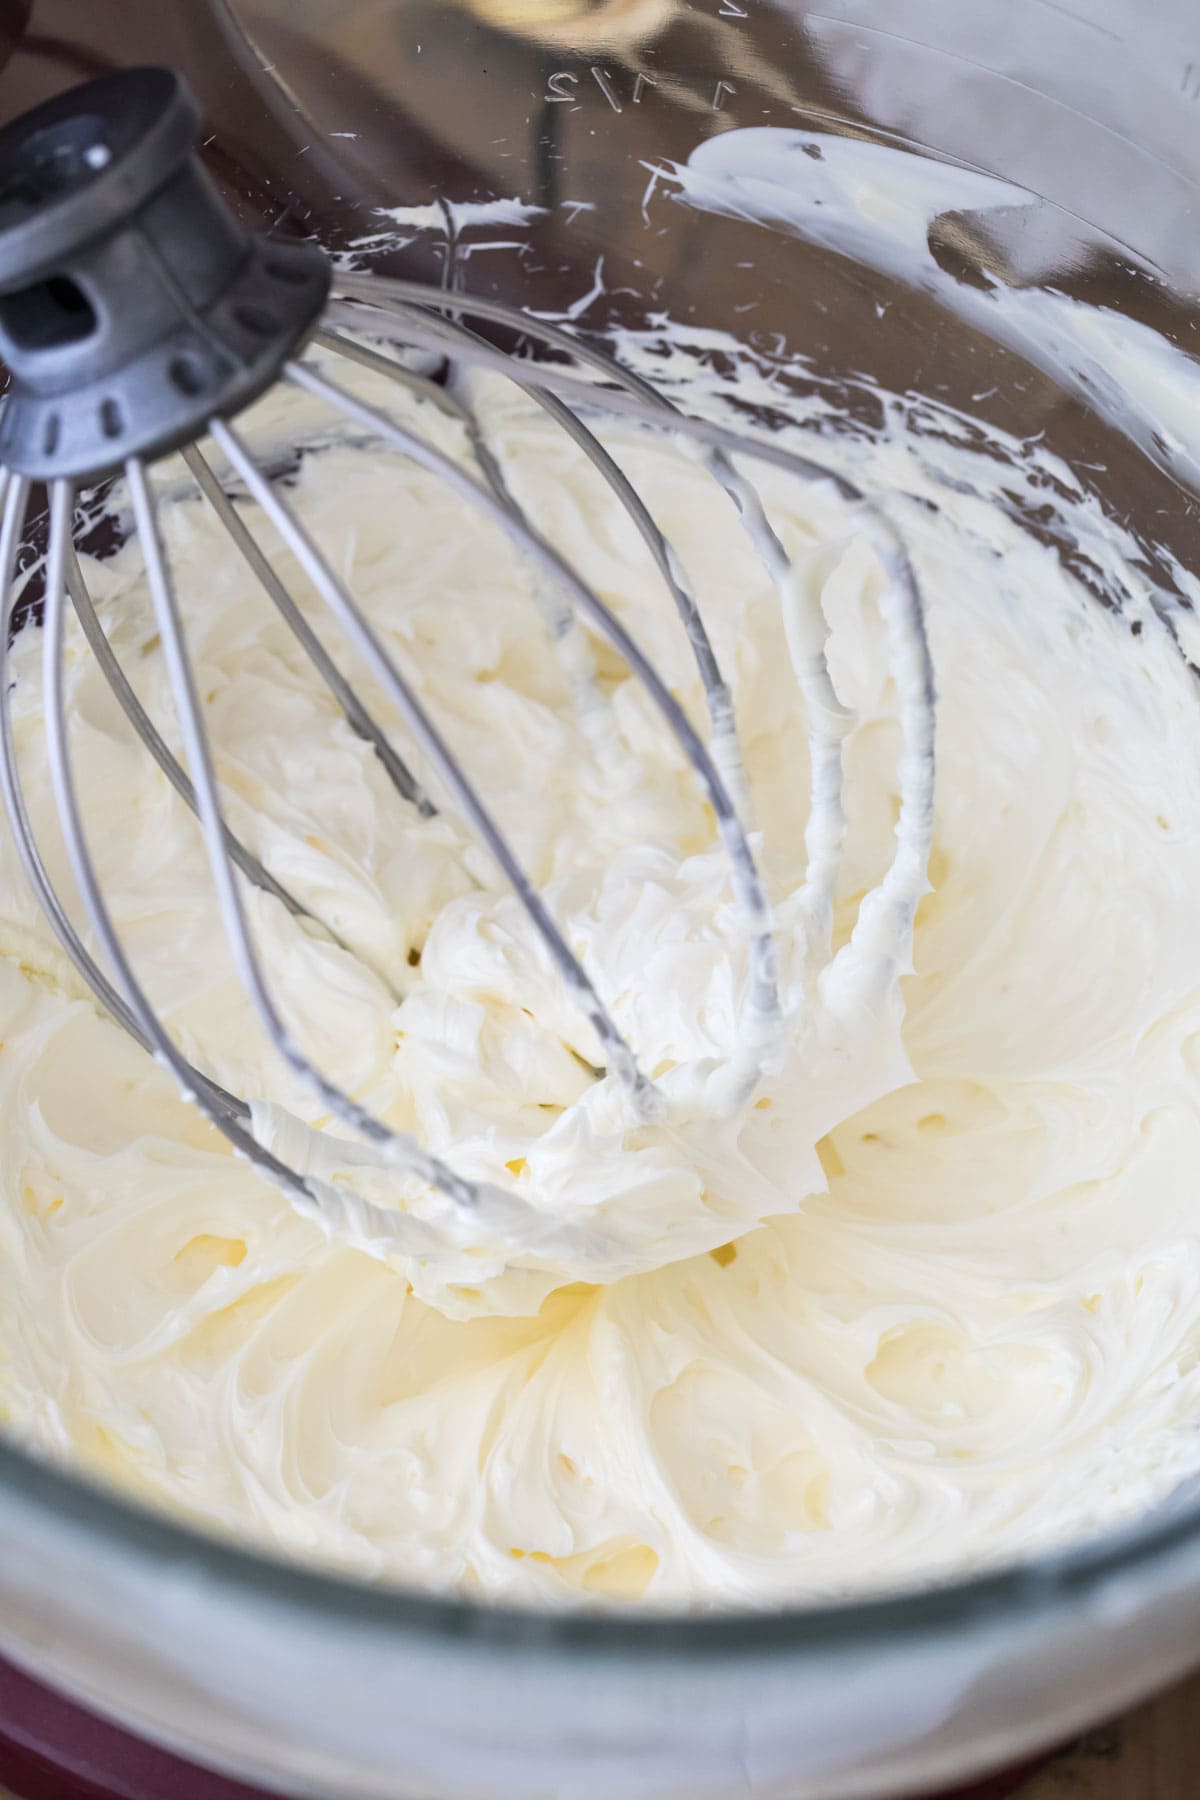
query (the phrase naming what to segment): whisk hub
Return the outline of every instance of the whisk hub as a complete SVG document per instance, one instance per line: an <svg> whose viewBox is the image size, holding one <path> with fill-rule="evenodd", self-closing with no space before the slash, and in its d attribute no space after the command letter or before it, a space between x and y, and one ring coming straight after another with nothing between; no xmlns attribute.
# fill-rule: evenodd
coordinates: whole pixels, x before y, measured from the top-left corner
<svg viewBox="0 0 1200 1800"><path fill-rule="evenodd" d="M315 247L253 237L238 224L192 153L199 113L183 84L167 70L142 68L99 79L53 99L0 132L0 355L13 373L0 427L0 461L30 479L96 479L135 455L149 461L197 438L210 417L234 414L267 389L316 322L330 288L329 262Z"/></svg>

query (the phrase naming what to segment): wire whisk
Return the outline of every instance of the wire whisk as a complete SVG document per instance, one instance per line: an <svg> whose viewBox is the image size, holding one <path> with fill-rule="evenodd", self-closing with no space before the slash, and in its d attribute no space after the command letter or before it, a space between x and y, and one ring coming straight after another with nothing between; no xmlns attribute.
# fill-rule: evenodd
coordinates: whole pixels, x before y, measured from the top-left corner
<svg viewBox="0 0 1200 1800"><path fill-rule="evenodd" d="M327 931L233 831L227 816L148 465L179 450L199 491L356 734L371 746L402 807L457 813L500 868L600 1051L594 1078L620 1084L632 1126L666 1118L667 1103L418 690L235 421L276 380L302 391L342 421L415 462L505 536L536 573L536 595L583 718L603 709L590 674L589 638L606 641L640 685L708 802L748 950L735 1044L707 1087L715 1111L735 1113L779 1054L787 1022L780 995L774 922L752 840L749 797L732 695L681 560L594 427L607 416L686 446L740 515L750 552L792 602L793 658L807 712L811 787L801 912L820 959L824 1002L845 1006L910 928L932 832L933 682L920 595L903 543L884 513L844 476L777 443L684 414L671 399L594 344L499 301L334 269L316 247L248 238L232 221L191 154L198 118L184 88L166 71L135 69L59 97L0 134L0 345L13 376L0 421L0 783L24 871L63 949L102 1005L173 1077L213 1124L308 1215L382 1253L426 1255L438 1240L435 1223L323 1179L264 1143L252 1102L228 1091L183 1055L140 981L97 874L73 759L63 666L69 606L125 717L202 829L214 893L239 979L277 1053L352 1138L337 1145L344 1158L388 1166L491 1224L516 1248L572 1232L508 1188L466 1177L408 1133L389 1126L309 1057L272 991L246 910L247 883ZM892 865L860 908L849 956L831 951L835 883L844 843L843 742L849 725L830 678L819 600L797 608L791 566L744 466L758 460L820 488L871 546L886 576L880 602L901 720L900 817ZM707 731L694 724L630 629L518 503L462 384L436 381L413 363L413 350L445 366L505 377L584 453L630 519L670 597L704 691ZM102 626L74 547L79 492L116 473L125 479L184 754L178 759L143 708ZM83 942L47 869L22 785L11 712L15 571L36 482L49 490L41 671L47 757L62 837L100 957ZM380 722L331 656L231 496L224 467L273 529L404 730ZM462 424L475 459L472 470L337 377L350 364L425 395ZM516 338L521 353L500 349L484 332L495 326Z"/></svg>

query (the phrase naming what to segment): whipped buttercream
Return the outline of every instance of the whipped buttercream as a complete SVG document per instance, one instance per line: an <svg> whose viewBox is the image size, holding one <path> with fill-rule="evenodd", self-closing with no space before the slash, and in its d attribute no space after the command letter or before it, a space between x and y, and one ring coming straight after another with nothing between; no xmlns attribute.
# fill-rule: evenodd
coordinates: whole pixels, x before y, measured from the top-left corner
<svg viewBox="0 0 1200 1800"><path fill-rule="evenodd" d="M280 391L259 410L256 442L308 442L288 495L433 709L670 1106L661 1121L634 1119L501 880L449 808L422 819L342 721L212 516L168 469L163 519L232 825L276 876L338 935L339 946L256 892L247 897L269 976L312 1057L381 1116L546 1222L519 1243L335 1147L321 1171L431 1227L428 1241L381 1247L329 1233L244 1165L80 987L25 888L10 844L0 858L0 1405L19 1439L220 1529L376 1577L530 1603L762 1604L929 1578L1011 1557L1130 1516L1200 1468L1200 1105L1200 956L1191 915L1200 877L1195 781L1200 721L1193 681L1128 545L1060 467L1055 490L1121 594L1107 611L992 499L1023 478L957 441L953 414L916 439L895 405L890 433L823 447L887 502L921 581L940 694L935 838L910 968L900 939L871 983L854 981L853 924L895 857L903 726L881 610L885 570L832 491L755 467L769 519L828 624L832 682L846 715L846 840L832 920L836 983L804 904L809 747L787 610L728 502L684 447L618 424L604 434L687 567L735 696L756 846L773 906L787 1033L755 1090L733 1114L710 1104L712 1071L735 1050L747 973L746 936L702 795L670 736L618 661L592 645L607 727L598 749L537 608L530 570L434 479L379 446L318 432L311 398ZM147 990L191 1058L257 1107L258 1126L299 1157L326 1119L263 1038L225 950L197 827L132 735L80 640L67 668L76 767L104 889ZM668 592L611 494L544 416L484 393L480 403L514 495L635 632L698 720L704 701ZM129 548L85 570L113 644L164 736L178 741L137 554ZM16 642L15 735L51 870L69 891L41 741L37 628ZM459 425L427 400L386 397L453 455L469 455ZM273 532L245 509L304 605L313 599Z"/></svg>

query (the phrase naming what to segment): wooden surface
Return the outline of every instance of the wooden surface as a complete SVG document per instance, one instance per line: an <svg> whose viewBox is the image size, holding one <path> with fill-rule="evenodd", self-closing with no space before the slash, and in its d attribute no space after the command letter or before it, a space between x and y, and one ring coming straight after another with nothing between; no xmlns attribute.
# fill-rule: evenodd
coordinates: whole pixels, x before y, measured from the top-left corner
<svg viewBox="0 0 1200 1800"><path fill-rule="evenodd" d="M1200 1678L1200 1674L1109 1727L1095 1730L1019 1790L1013 1800L1200 1800Z"/></svg>

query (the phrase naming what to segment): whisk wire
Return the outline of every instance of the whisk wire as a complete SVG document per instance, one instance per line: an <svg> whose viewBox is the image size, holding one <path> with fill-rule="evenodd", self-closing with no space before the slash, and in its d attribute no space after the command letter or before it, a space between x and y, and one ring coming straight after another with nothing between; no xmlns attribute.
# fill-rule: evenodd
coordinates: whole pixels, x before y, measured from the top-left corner
<svg viewBox="0 0 1200 1800"><path fill-rule="evenodd" d="M261 509L280 534L354 646L369 667L473 827L503 871L577 1004L589 1019L608 1059L641 1111L648 1115L656 1106L649 1085L578 959L573 955L520 862L416 694L310 536L257 465L231 426L215 418L209 426L212 436ZM291 364L285 372L306 386L309 372ZM383 428L388 421L372 416L371 422Z"/></svg>
<svg viewBox="0 0 1200 1800"><path fill-rule="evenodd" d="M66 912L40 851L25 799L13 734L11 708L0 706L0 789L23 870L64 952L85 983L127 1033L147 1051L153 1052L154 1040L90 954ZM9 659L13 612L18 590L13 579L16 554L26 513L30 484L25 479L0 470L0 499L3 505L3 521L0 525L0 579L3 583L3 598L0 604L0 693L8 693L10 677ZM224 1130L223 1120L249 1120L249 1107L189 1064L188 1070L196 1092L203 1095L203 1108Z"/></svg>
<svg viewBox="0 0 1200 1800"><path fill-rule="evenodd" d="M532 528L521 529L506 510L462 468L433 445L361 401L304 364L291 361L284 376L323 398L400 449L493 519L520 548L537 557L592 625L609 641L647 693L691 765L712 808L720 838L730 864L735 896L746 920L750 941L750 979L743 1007L741 1044L729 1063L738 1075L730 1087L738 1097L759 1079L765 1057L782 1028L771 912L750 844L730 796L700 735L628 630L577 572ZM617 1032L624 1057L633 1057Z"/></svg>
<svg viewBox="0 0 1200 1800"><path fill-rule="evenodd" d="M424 817L434 817L436 806L334 662L255 539L197 445L187 445L182 455L202 494L211 505L265 593L269 597L339 705L352 729L360 738L370 743L394 788L405 799L413 803Z"/></svg>
<svg viewBox="0 0 1200 1800"><path fill-rule="evenodd" d="M11 707L0 707L0 779L9 825L27 878L68 958L116 1019L146 1049L150 1042L129 1008L88 953L64 909L40 853L25 800L15 747ZM14 579L16 557L26 513L30 486L28 480L5 470L0 471L0 492L3 496L3 514L0 526L0 579L4 586L0 604L0 694L9 692L12 624L17 588Z"/></svg>
<svg viewBox="0 0 1200 1800"><path fill-rule="evenodd" d="M220 798L208 739L170 571L160 537L154 496L143 463L133 458L125 467L134 513L144 553L146 572L177 714L196 793L198 810L218 903L228 941L242 981L275 1048L291 1068L343 1122L421 1180L435 1184L469 1205L474 1197L469 1184L464 1183L407 1134L393 1132L307 1058L276 1005L257 955L234 870L225 845Z"/></svg>
<svg viewBox="0 0 1200 1800"><path fill-rule="evenodd" d="M181 1089L239 1150L312 1210L320 1203L301 1177L262 1146L248 1128L249 1108L194 1069L166 1031L136 977L106 905L87 842L73 774L66 721L64 684L65 568L74 495L72 482L60 479L51 484L43 640L43 696L48 763L66 849L78 889L95 932L125 995L122 1003L69 926L64 947L73 938L79 949L77 964L100 997L117 1001L113 1013L123 1024L130 1013L137 1028L131 1033L170 1069ZM31 865L41 871L54 912L66 918L35 847ZM6 780L15 767L10 740L5 743Z"/></svg>
<svg viewBox="0 0 1200 1800"><path fill-rule="evenodd" d="M546 579L543 570L533 568L533 598L552 637L569 686L573 706L584 735L596 757L614 767L619 759L619 742L597 679L591 648L574 609ZM467 435L479 471L494 496L523 528L528 523L508 484L499 460L493 453L475 413L450 387L409 371L396 358L335 332L318 328L311 341L419 395L461 424Z"/></svg>
<svg viewBox="0 0 1200 1800"><path fill-rule="evenodd" d="M711 753L743 819L747 816L749 799L738 741L732 695L722 671L682 561L620 465L592 430L561 398L543 386L532 366L510 358L506 374L510 382L546 413L581 450L596 469L631 520L671 596L699 673L709 714ZM485 342L458 320L436 316L426 308L405 308L401 302L396 309L404 316L416 315L444 338L451 359L461 344ZM336 339L332 347L344 351L344 340Z"/></svg>
<svg viewBox="0 0 1200 1800"><path fill-rule="evenodd" d="M735 468L734 455L779 470L828 495L842 510L849 532L859 532L874 551L887 578L880 598L891 655L904 642L895 666L904 749L899 768L901 800L896 849L888 868L863 903L849 939L819 974L823 989L848 1007L871 1003L884 952L909 927L911 870L927 857L933 821L935 681L920 592L904 543L883 505L840 472L771 438L750 434L683 411L646 379L575 333L486 297L430 290L403 279L339 273L325 317L377 334L445 352L445 333L421 326L419 312L469 314L506 327L594 372L605 386L544 360L529 361L539 384L580 404L712 451L711 472L734 500L777 586L790 581L789 562L752 486ZM808 684L811 803L805 844L810 852L804 887L797 899L811 918L814 947L829 935L830 905L844 831L840 740L848 723L820 668L824 650L803 673ZM458 362L512 378L513 355L476 337L455 350ZM869 933L875 952L864 954ZM403 325L389 323L399 313Z"/></svg>
<svg viewBox="0 0 1200 1800"><path fill-rule="evenodd" d="M192 782L166 744L141 703L112 648L97 615L74 548L68 551L66 573L68 594L85 637L110 688L134 730L176 792L194 814L198 811ZM295 916L313 918L312 913L273 876L226 826L226 847L237 868L257 887L272 894Z"/></svg>
<svg viewBox="0 0 1200 1800"><path fill-rule="evenodd" d="M681 566L636 493L598 440L555 392L545 364L503 355L445 312L467 312L521 329L524 335L565 353L652 408L661 420L670 419L685 442L692 437L686 417L650 383L578 337L493 303L439 296L435 300L406 282L387 280L372 289L373 302L424 328L425 342L446 344L453 356L467 347L482 348L487 366L495 369L541 404L596 464L629 512L664 575L693 648L709 702L714 756L730 769L735 791L745 791L731 697L721 676L693 596L679 580ZM796 906L807 919L814 948L828 947L832 931L834 886L847 828L843 802L842 742L850 722L833 686L824 649L827 628L818 598L794 582L791 563L753 488L721 447L699 439L702 463L736 509L751 544L793 622L792 638L803 632L804 642L794 666L807 711L810 764L810 808L805 840L809 864ZM602 407L610 400L608 390L591 388L592 402ZM350 295L360 290L350 274L338 282Z"/></svg>

